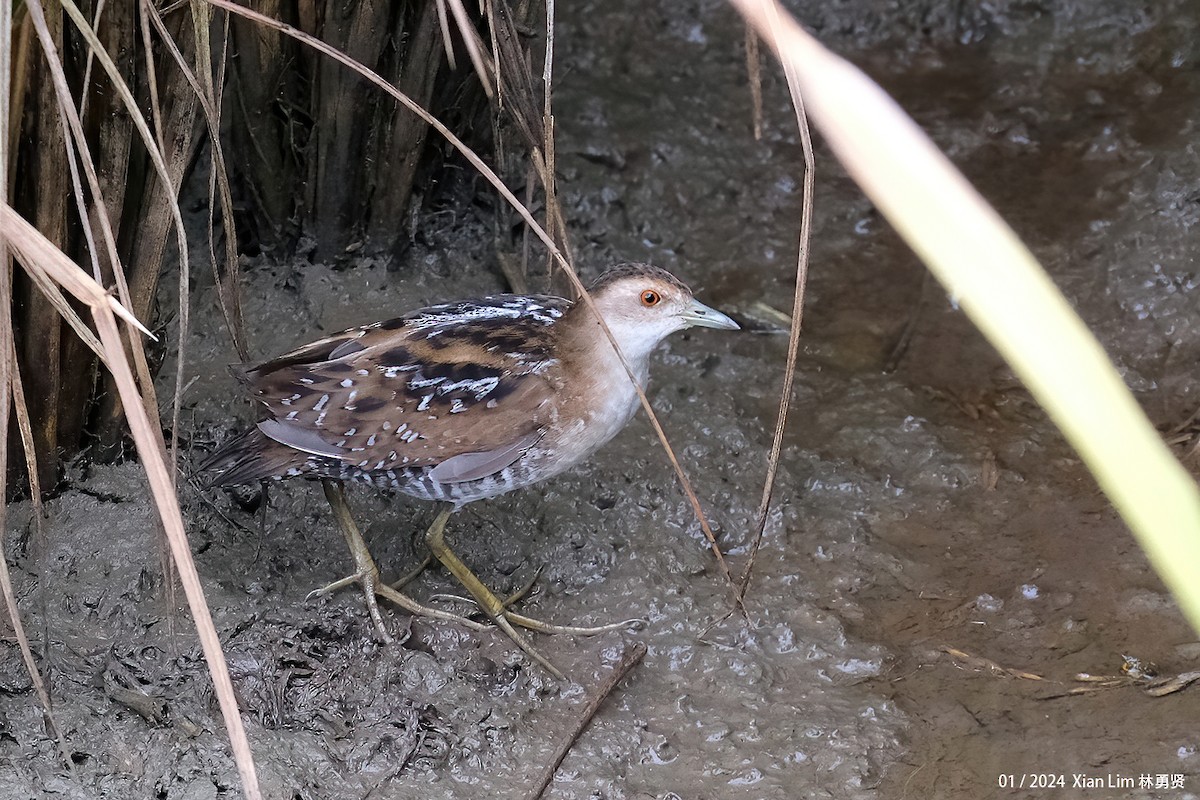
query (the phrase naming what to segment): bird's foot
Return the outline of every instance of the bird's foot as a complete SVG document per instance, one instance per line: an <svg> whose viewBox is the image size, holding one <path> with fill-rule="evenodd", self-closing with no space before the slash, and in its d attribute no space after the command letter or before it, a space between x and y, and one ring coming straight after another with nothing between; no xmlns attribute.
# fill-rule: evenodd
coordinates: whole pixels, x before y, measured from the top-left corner
<svg viewBox="0 0 1200 800"><path fill-rule="evenodd" d="M543 569L540 565L527 582L503 599L498 601L503 609L503 614L512 624L544 634L559 634L588 636L622 630L636 630L646 627L645 619L632 619L596 626L558 625L520 614L512 610L514 605L530 595ZM476 605L486 614L486 609L483 604L474 599L451 594L436 594L430 600L448 601ZM484 588L491 595L490 591Z"/></svg>
<svg viewBox="0 0 1200 800"><path fill-rule="evenodd" d="M637 630L646 627L646 621L641 619L632 619L596 626L567 626L548 623L513 612L511 607L531 593L544 567L540 565L528 581L502 601L506 617L516 625L545 634L563 634L587 636L628 629Z"/></svg>
<svg viewBox="0 0 1200 800"><path fill-rule="evenodd" d="M510 611L505 611L505 617L513 623L527 629L546 634L564 634L582 636L589 636L623 630L639 630L646 626L646 620L636 618L595 626L560 625L546 622Z"/></svg>
<svg viewBox="0 0 1200 800"><path fill-rule="evenodd" d="M385 627L376 596L380 585L378 569L364 547L362 552L365 556L365 561L359 558L359 552L354 552L357 570L352 574L311 592L305 597L306 601L311 601L319 597L327 596L340 589L355 583L361 584L368 611L377 633L384 644L392 644L394 640Z"/></svg>
<svg viewBox="0 0 1200 800"><path fill-rule="evenodd" d="M510 623L539 633L550 634L561 634L581 636L589 636L624 630L639 630L646 627L646 619L635 618L596 626L561 625L547 622L514 612L506 607L502 614ZM431 596L430 600L448 601L466 604L475 604L484 614L488 613L483 603L471 597L442 593ZM508 601L497 599L499 603L506 606Z"/></svg>
<svg viewBox="0 0 1200 800"><path fill-rule="evenodd" d="M432 553L455 577L470 595L473 601L486 616L511 639L513 643L554 677L565 680L564 674L533 646L526 636L516 630L515 625L542 633L581 635L591 635L618 630L642 624L640 620L631 620L611 625L589 627L553 625L510 611L508 606L526 594L532 586L532 582L505 600L499 598L479 580L444 541L445 524L453 510L453 506L447 506L438 513L425 536L426 543Z"/></svg>
<svg viewBox="0 0 1200 800"><path fill-rule="evenodd" d="M380 639L387 645L395 641L386 628L376 598L381 597L406 610L411 614L456 623L475 630L486 630L487 626L461 616L437 609L424 606L381 580L379 570L351 516L340 486L332 481L323 481L325 494L334 512L355 564L355 571L350 575L311 592L307 599L328 595L353 583L361 585L368 612Z"/></svg>
<svg viewBox="0 0 1200 800"><path fill-rule="evenodd" d="M473 630L489 630L492 626L480 623L463 616L424 605L397 590L394 584L390 585L380 580L377 568L373 565L310 592L306 597L306 602L326 596L355 583L360 584L367 609L380 640L387 645L395 641L386 628L377 598L381 597L404 609L413 615L455 623Z"/></svg>

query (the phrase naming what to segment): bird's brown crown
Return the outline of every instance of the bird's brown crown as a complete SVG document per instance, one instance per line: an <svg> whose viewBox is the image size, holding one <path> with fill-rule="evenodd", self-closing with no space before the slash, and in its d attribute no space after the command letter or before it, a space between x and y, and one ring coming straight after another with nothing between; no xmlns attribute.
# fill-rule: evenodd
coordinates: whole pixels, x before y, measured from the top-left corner
<svg viewBox="0 0 1200 800"><path fill-rule="evenodd" d="M613 267L607 270L596 279L588 289L594 294L603 291L606 287L630 278L661 282L691 295L690 289L682 282L668 271L648 264L628 262Z"/></svg>

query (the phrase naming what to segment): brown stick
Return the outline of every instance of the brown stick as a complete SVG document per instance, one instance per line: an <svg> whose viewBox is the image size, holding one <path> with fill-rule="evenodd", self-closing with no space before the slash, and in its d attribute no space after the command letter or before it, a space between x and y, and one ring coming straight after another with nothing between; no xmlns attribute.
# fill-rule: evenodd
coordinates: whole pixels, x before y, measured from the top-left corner
<svg viewBox="0 0 1200 800"><path fill-rule="evenodd" d="M756 517L755 535L737 591L739 599L744 601L752 578L754 565L763 541L766 522L770 507L783 445L783 439L794 385L809 261L814 195L815 190L814 177L815 163L811 136L797 75L789 62L784 62L784 71L796 116L804 158L803 197L800 223L796 278L789 342L781 394L763 491ZM769 19L771 24L769 41L773 43L778 22L777 12L772 11Z"/></svg>
<svg viewBox="0 0 1200 800"><path fill-rule="evenodd" d="M647 646L642 642L637 642L624 651L619 662L593 696L589 700L574 727L562 741L532 792L528 796L528 800L539 800L551 782L558 768L583 732L588 726L606 699L633 668L639 664L647 652Z"/></svg>
<svg viewBox="0 0 1200 800"><path fill-rule="evenodd" d="M761 141L764 115L763 106L761 67L761 60L758 36L751 26L747 24L745 30L745 50L747 70L752 103L753 134L756 141Z"/></svg>
<svg viewBox="0 0 1200 800"><path fill-rule="evenodd" d="M33 445L33 434L20 377L13 331L12 308L12 263L7 241L0 236L0 417L0 531L6 530L6 506L3 501L7 493L9 418L10 400L14 406L27 461L35 523L39 529L35 545L40 550L44 542L41 532L41 495ZM49 726L64 763L73 775L74 766L68 755L69 745L56 720L49 692L40 674L21 619L2 541L0 541L0 593L26 669L43 708ZM12 62L6 59L0 65L0 136L9 136L11 70ZM0 141L0 199L7 203L9 182L9 143L16 141L14 137ZM12 42L12 10L9 4L0 9L0 41Z"/></svg>

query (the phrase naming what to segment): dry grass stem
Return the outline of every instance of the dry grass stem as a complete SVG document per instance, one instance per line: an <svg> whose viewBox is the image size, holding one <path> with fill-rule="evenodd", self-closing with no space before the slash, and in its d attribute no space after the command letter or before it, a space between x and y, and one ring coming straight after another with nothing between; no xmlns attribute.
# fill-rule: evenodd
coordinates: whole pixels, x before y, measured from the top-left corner
<svg viewBox="0 0 1200 800"><path fill-rule="evenodd" d="M14 174L17 148L7 149L9 143L16 143L19 138L24 109L24 101L29 90L28 81L28 72L31 61L28 50L31 46L32 28L27 7L22 5L20 9L22 22L16 30L16 41L13 40L13 30L11 26L7 37L1 41L9 45L11 56L3 67L10 76L9 87L3 102L9 105L7 123L2 132L6 134L5 151L7 155L4 165L0 169L6 169L9 176ZM2 192L7 198L10 181L6 181ZM12 9L9 8L10 22Z"/></svg>
<svg viewBox="0 0 1200 800"><path fill-rule="evenodd" d="M747 73L752 103L752 117L754 138L757 142L762 139L763 119L762 76L761 71L761 57L758 37L751 26L745 25L745 49Z"/></svg>
<svg viewBox="0 0 1200 800"><path fill-rule="evenodd" d="M90 191L97 207L96 216L103 234L105 250L116 273L122 272L116 246L116 238L107 214L102 211L105 207L99 181L79 113L75 107L55 41L47 23L40 0L32 0L27 4L32 23L39 40L51 77L62 126L66 151L65 158L72 181L73 193L81 220L88 220L88 215L79 180L77 154L87 177ZM93 274L97 281L102 280L97 248L89 225L83 223L82 228L93 265Z"/></svg>
<svg viewBox="0 0 1200 800"><path fill-rule="evenodd" d="M74 765L68 754L68 743L55 717L50 697L36 664L17 606L3 542L0 542L0 588L23 662L43 709L47 722L54 737L64 764L72 774ZM9 385L0 386L0 403L4 403L6 408L9 400ZM7 448L0 448L0 467L7 471ZM0 434L8 435L7 413L4 413L5 420L0 422ZM0 473L0 491L7 491L7 476ZM0 531L5 524L6 503L0 510ZM0 369L0 381L9 377L3 373L7 370Z"/></svg>
<svg viewBox="0 0 1200 800"><path fill-rule="evenodd" d="M238 287L239 273L236 229L233 213L233 201L220 134L219 104L212 80L212 69L208 30L211 9L206 4L200 4L205 13L198 12L193 4L193 17L197 41L199 70L193 71L169 33L161 17L150 0L142 0L143 16L151 23L199 102L203 112L209 137L212 168L210 180L209 225L209 248L218 297L226 324L236 351L243 362L249 361ZM219 202L225 235L225 267L222 271L213 248L212 233L214 226L211 216L214 205L211 201L214 188ZM202 33L198 26L205 26ZM177 429L177 417L173 423Z"/></svg>
<svg viewBox="0 0 1200 800"><path fill-rule="evenodd" d="M79 114L81 118L86 118L90 94L86 88L91 86L91 77L94 64L94 55L89 48L85 55L85 65L82 85L85 89L81 93L79 104ZM93 30L99 30L102 16L107 6L106 0L97 0L95 7L91 26Z"/></svg>
<svg viewBox="0 0 1200 800"><path fill-rule="evenodd" d="M32 431L19 374L12 320L12 260L7 240L0 235L0 594L3 598L22 659L64 763L70 770L74 766L67 754L68 744L55 717L50 697L39 671L19 612L8 566L3 534L6 529L9 425L10 419L8 411L11 403L14 408L27 460L39 546L41 542L41 499L37 468L33 462ZM5 136L0 142L0 198L7 202L9 190L10 145L16 138L9 138L12 88L12 59L0 58L0 135ZM0 42L11 42L13 33L12 4L3 2L0 6Z"/></svg>
<svg viewBox="0 0 1200 800"><path fill-rule="evenodd" d="M249 360L241 305L237 231L234 216L232 195L220 133L221 91L224 81L229 25L229 15L223 15L222 44L218 81L213 81L213 59L211 49L211 27L212 9L200 0L192 0L191 6L198 75L203 85L203 91L197 91L193 82L194 76L172 41L168 45L183 74L201 103L210 136L210 158L207 237L210 261L223 316L236 351L243 363ZM219 198L224 236L224 270L215 252L214 234L215 228L214 209ZM159 28L166 44L170 38L159 16ZM146 6L153 10L151 0L143 0Z"/></svg>
<svg viewBox="0 0 1200 800"><path fill-rule="evenodd" d="M488 29L492 55L492 62L494 66L493 75L495 82L495 96L497 109L502 111L504 107L504 94L502 90L502 68L496 11L496 0L484 0L484 11L488 24Z"/></svg>
<svg viewBox="0 0 1200 800"><path fill-rule="evenodd" d="M86 19L72 0L62 0L62 6L108 75L113 89L123 102L164 184L170 185L170 180L160 152L131 91ZM179 264L182 295L179 320L180 334L178 367L175 377L176 385L181 385L184 378L184 343L188 329L186 288L190 281L187 257L187 239L178 201L173 196L170 202L179 244ZM121 302L127 307L133 306L116 248L115 238L106 213L101 212L102 226ZM157 408L158 403L145 354L139 344L131 341L131 349L137 371L142 401L149 408ZM89 183L97 205L103 209L104 203L91 158L87 151L82 126L77 126L79 120L72 107L67 118L72 120L72 130L83 155L84 173L89 175ZM31 13L41 16L41 4L35 0L29 3ZM57 76L62 73L54 58L51 72ZM62 90L69 97L64 78ZM173 434L173 462L175 451Z"/></svg>
<svg viewBox="0 0 1200 800"><path fill-rule="evenodd" d="M44 545L42 492L38 475L32 426L21 380L12 328L10 309L0 320L0 348L6 348L8 354L0 368L0 409L7 409L11 399L24 452L29 483L35 534L35 547L39 552ZM38 669L19 613L9 571L3 541L0 541L0 586L25 667L40 701L64 763L70 772L74 774L74 764L69 757L69 744L54 716L51 698ZM0 299L11 296L11 260L6 241L0 236L0 261L5 277L0 289ZM7 497L8 447L0 447L0 500ZM5 420L0 421L0 441L8 442L8 414L4 413ZM6 530L7 503L0 503L0 532Z"/></svg>
<svg viewBox="0 0 1200 800"><path fill-rule="evenodd" d="M190 317L188 299L190 288L190 271L186 233L173 184L156 137L152 134L130 89L82 13L72 0L61 0L62 6L108 75L114 90L121 99L142 140L160 180L171 189L169 207L177 235L180 297L177 323L178 335L175 382L176 388L176 401L173 408L173 418L177 423L179 411L178 389L184 384L186 357L186 343L190 328ZM135 360L142 381L142 400L148 408L158 408L148 372L141 376L142 364ZM172 474L177 462L177 424L172 427L171 452ZM119 286L125 281L113 252L114 271ZM135 359L141 348L134 346ZM129 305L128 297L122 296L122 301Z"/></svg>
<svg viewBox="0 0 1200 800"><path fill-rule="evenodd" d="M282 22L270 18L227 0L205 0L210 4L274 29L307 45L353 70L394 98L441 134L497 191L510 205L553 255L582 300L599 320L602 329L617 353L630 379L680 482L682 488L716 559L723 577L730 589L735 605L744 612L741 595L701 505L643 390L607 326L597 312L593 301L576 273L548 233L538 224L529 211L477 154L457 137L442 123L375 72L318 39Z"/></svg>
<svg viewBox="0 0 1200 800"><path fill-rule="evenodd" d="M1001 675L1029 681L1042 681L1046 680L1043 676L1018 668L1006 667L986 657L975 655L948 645L944 645L938 649L951 657L960 667L976 671L987 671L994 675Z"/></svg>
<svg viewBox="0 0 1200 800"><path fill-rule="evenodd" d="M446 0L435 0L441 34L448 64L452 70L456 70L457 66L446 9Z"/></svg>
<svg viewBox="0 0 1200 800"><path fill-rule="evenodd" d="M16 251L27 271L44 273L90 309L108 364L122 398L129 425L150 484L152 496L165 530L210 671L246 796L254 800L261 798L253 762L226 665L190 550L170 470L164 456L164 446L157 419L152 420L142 400L126 359L121 336L109 295L6 203L0 206L0 237Z"/></svg>
<svg viewBox="0 0 1200 800"><path fill-rule="evenodd" d="M784 62L784 71L796 117L803 153L804 165L802 202L793 306L783 382L763 491L757 512L755 534L744 571L739 582L739 596L744 598L751 581L754 564L761 547L781 457L784 435L793 392L803 317L803 309L809 262L815 182L815 163L810 130L795 68L788 62ZM772 14L769 35L773 42L778 28L778 17ZM752 31L748 31L748 37L756 39Z"/></svg>
<svg viewBox="0 0 1200 800"><path fill-rule="evenodd" d="M80 114L76 111L52 35L47 25L41 3L35 0L28 4L30 20L41 43L51 76L63 125L66 155L83 230L93 262L93 272L101 283L98 252L88 220L97 222L104 241L104 249L116 280L118 295L125 306L132 307L129 290L117 251L116 239L88 143L83 130ZM152 408L157 404L149 368L140 345L131 340L130 351L133 355L144 399ZM89 40L89 55L95 54L103 61L113 81L120 82L121 78L93 32ZM83 168L94 203L94 214L87 213L78 179L76 153ZM78 334L84 327L73 312L66 318ZM48 287L43 286L43 292L61 310L61 306L55 299L60 296L57 287L47 294ZM95 351L100 351L90 333L81 337ZM74 9L80 21L83 15L67 0L63 8ZM128 87L121 83L121 87L128 93Z"/></svg>
<svg viewBox="0 0 1200 800"><path fill-rule="evenodd" d="M469 17L461 0L441 0L448 4L481 85L489 99L493 98L493 88L490 80L488 68L485 64L482 43L476 30Z"/></svg>
<svg viewBox="0 0 1200 800"><path fill-rule="evenodd" d="M93 215L89 215L88 208L84 198L77 160L80 155L76 148L76 136L64 136L66 159L72 192L78 215L81 220L94 219L98 221L102 230L106 230L106 246L111 254L115 252L115 241L111 234L111 223L102 203L96 203ZM99 251L96 244L92 225L84 224L80 226L85 240L86 250L92 266L93 277L99 282L103 282ZM58 95L60 124L64 130L69 130L68 113L74 113L74 107L69 101L64 104L62 95ZM90 168L89 180L96 177L93 161L85 154L85 162ZM60 65L53 61L52 70L61 71ZM98 181L92 185L98 190ZM75 124L79 124L79 119L76 115Z"/></svg>
<svg viewBox="0 0 1200 800"><path fill-rule="evenodd" d="M554 0L545 0L546 9L545 16L546 44L543 71L543 113L542 118L543 140L541 153L533 150L534 163L541 176L546 202L546 228L555 236L567 260L573 263L564 218L557 194L556 174L555 124L552 110L555 10Z"/></svg>
<svg viewBox="0 0 1200 800"><path fill-rule="evenodd" d="M498 107L504 109L524 141L529 153L529 163L526 174L526 208L531 204L535 193L534 176L542 186L545 205L545 228L552 236L568 262L573 262L569 240L554 178L554 124L551 108L553 85L552 69L554 48L554 9L552 3L547 6L544 29L547 45L543 69L542 108L538 108L527 55L520 44L520 31L512 10L507 3L498 3L488 0L487 7L496 57L496 76L503 90ZM522 231L521 275L513 287L527 285L530 245L529 228ZM554 257L548 254L547 270L556 274ZM503 134L503 129L497 124L497 138ZM573 288L566 293L574 296Z"/></svg>

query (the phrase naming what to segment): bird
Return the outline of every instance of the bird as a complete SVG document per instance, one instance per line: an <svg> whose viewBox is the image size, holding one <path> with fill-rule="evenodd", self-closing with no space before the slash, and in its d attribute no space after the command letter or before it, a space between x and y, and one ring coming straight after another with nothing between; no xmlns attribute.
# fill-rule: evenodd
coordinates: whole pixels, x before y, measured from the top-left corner
<svg viewBox="0 0 1200 800"><path fill-rule="evenodd" d="M590 303L541 294L501 294L421 308L399 317L342 331L235 373L249 395L265 409L265 418L227 443L201 466L215 488L291 478L319 479L354 559L356 572L313 593L324 594L355 582L361 583L369 613L383 639L389 641L375 595L382 596L412 613L484 626L421 604L383 581L345 502L343 483L363 483L441 504L424 538L430 551L465 587L484 614L534 660L560 679L562 675L513 625L548 633L594 633L626 627L633 621L592 628L552 625L517 614L480 581L444 541L449 515L467 504L544 481L580 464L622 430L639 407L637 385L646 386L651 353L668 335L690 327L738 330L736 321L695 299L690 289L667 270L641 263L624 263L608 269L589 287Z"/></svg>

